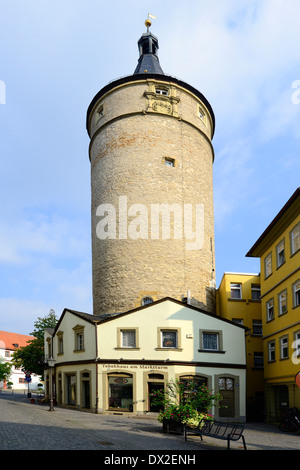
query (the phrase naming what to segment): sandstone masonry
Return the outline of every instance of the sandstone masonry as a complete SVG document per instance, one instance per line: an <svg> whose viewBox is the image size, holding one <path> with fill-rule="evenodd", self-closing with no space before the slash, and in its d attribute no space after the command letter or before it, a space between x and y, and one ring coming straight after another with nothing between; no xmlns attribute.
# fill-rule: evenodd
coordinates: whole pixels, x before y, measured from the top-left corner
<svg viewBox="0 0 300 470"><path fill-rule="evenodd" d="M142 298L149 295L154 301L169 296L181 301L190 292L191 304L214 312L214 230L212 169L214 156L211 140L213 132L213 115L202 100L187 87L165 76L149 77L144 74L138 78L117 81L97 95L88 113L88 131L90 136L92 236L94 314L122 312L141 305ZM120 196L125 196L129 207L134 204L141 204L148 209L150 226L151 205L156 204L202 205L204 209L203 246L200 250L186 250L186 237L165 239L99 239L96 231L100 218L96 215L99 205L110 204L118 210ZM119 221L117 217L117 233Z"/></svg>

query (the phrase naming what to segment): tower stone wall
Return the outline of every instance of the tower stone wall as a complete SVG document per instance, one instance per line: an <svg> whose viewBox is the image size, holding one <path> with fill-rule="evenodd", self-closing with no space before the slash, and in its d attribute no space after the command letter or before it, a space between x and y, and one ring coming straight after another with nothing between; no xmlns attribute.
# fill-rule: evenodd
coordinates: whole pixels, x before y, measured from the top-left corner
<svg viewBox="0 0 300 470"><path fill-rule="evenodd" d="M143 298L148 296L155 300L169 296L181 301L190 292L190 301L192 305L214 312L214 241L213 178L212 171L214 156L211 140L213 135L214 121L213 112L203 96L185 83L163 75L141 74L113 82L98 93L91 104L88 113L87 126L90 138L92 239L93 283L94 314L123 312L140 305ZM158 233L155 216L158 204L165 204L164 209L170 212L170 234L162 232L163 216L159 220L160 231ZM188 217L184 218L186 208L191 209L189 221L193 222L192 231L198 230L197 238L199 242L196 249L196 238L188 240L185 233ZM174 221L172 208L176 209L177 216L182 210L182 232L178 220ZM200 219L195 219L197 209ZM147 216L148 230L144 224Z"/></svg>

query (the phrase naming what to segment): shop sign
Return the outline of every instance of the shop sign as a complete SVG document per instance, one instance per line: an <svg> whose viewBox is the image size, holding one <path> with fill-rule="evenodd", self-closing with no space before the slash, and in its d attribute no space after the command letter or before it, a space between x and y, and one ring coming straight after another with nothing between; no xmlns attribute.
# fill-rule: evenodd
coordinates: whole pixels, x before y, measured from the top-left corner
<svg viewBox="0 0 300 470"><path fill-rule="evenodd" d="M103 364L103 368L108 368L127 369L136 369L134 370L141 369L146 369L153 370L151 369L162 370L167 370L168 368L168 366L153 365L142 364L138 365L118 364L111 364L107 363L109 364Z"/></svg>
<svg viewBox="0 0 300 470"><path fill-rule="evenodd" d="M114 381L115 383L122 384L128 383L128 379L124 378L115 378Z"/></svg>

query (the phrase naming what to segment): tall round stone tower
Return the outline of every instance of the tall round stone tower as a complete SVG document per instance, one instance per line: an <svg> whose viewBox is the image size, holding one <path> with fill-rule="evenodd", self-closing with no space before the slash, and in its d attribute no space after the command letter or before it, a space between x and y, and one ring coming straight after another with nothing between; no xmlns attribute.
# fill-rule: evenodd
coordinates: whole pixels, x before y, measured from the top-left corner
<svg viewBox="0 0 300 470"><path fill-rule="evenodd" d="M158 40L150 31L151 22L146 20L147 31L138 41L139 57L137 66L133 74L111 82L97 93L89 106L87 114L87 129L90 139L92 242L93 284L93 314L123 312L147 303L168 297L189 303L210 312L214 312L215 275L214 264L213 166L214 154L211 142L214 131L214 113L207 99L197 90L183 81L163 73L158 58Z"/></svg>

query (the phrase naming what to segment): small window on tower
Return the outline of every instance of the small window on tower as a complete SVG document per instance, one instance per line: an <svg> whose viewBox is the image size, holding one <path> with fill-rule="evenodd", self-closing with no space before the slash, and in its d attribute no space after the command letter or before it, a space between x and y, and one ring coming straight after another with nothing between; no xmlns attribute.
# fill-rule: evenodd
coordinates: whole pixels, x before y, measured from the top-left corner
<svg viewBox="0 0 300 470"><path fill-rule="evenodd" d="M155 90L155 93L161 95L168 96L169 94L169 92L167 88L159 87L158 86Z"/></svg>
<svg viewBox="0 0 300 470"><path fill-rule="evenodd" d="M153 303L153 298L149 296L147 296L143 298L141 304L142 306L146 306L145 305Z"/></svg>
<svg viewBox="0 0 300 470"><path fill-rule="evenodd" d="M175 159L167 157L165 157L164 162L165 160L165 165L171 167L175 167Z"/></svg>
<svg viewBox="0 0 300 470"><path fill-rule="evenodd" d="M204 124L206 127L208 123L208 121L207 113L205 109L205 108L199 105L198 108L198 116Z"/></svg>
<svg viewBox="0 0 300 470"><path fill-rule="evenodd" d="M97 122L102 116L103 118L104 112L103 105L100 105L97 110L96 114L96 118Z"/></svg>
<svg viewBox="0 0 300 470"><path fill-rule="evenodd" d="M205 116L205 112L202 107L199 106L198 115L200 119L204 120Z"/></svg>

